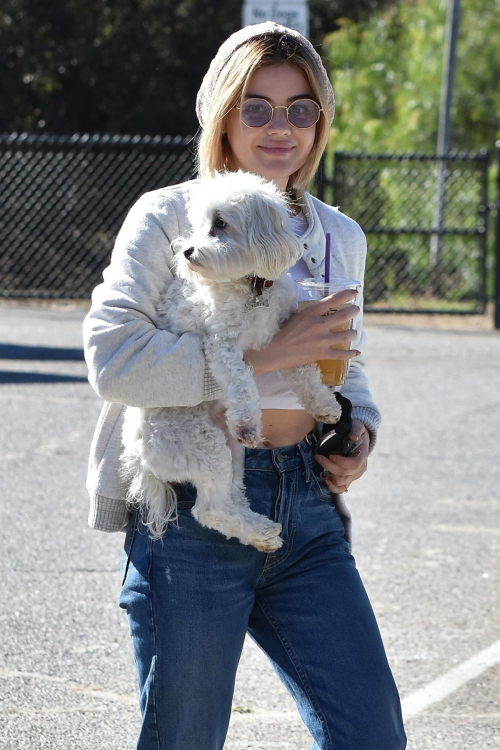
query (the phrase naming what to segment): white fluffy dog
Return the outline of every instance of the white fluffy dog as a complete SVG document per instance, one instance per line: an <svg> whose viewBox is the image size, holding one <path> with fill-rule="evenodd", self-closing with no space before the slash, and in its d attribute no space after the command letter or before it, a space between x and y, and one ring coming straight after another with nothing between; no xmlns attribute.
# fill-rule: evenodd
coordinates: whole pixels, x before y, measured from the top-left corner
<svg viewBox="0 0 500 750"><path fill-rule="evenodd" d="M152 538L161 538L170 519L177 520L176 494L171 482L190 482L197 488L197 497L192 513L199 523L264 551L274 551L281 546L281 525L251 510L244 489L242 452L245 446L256 447L262 439L259 397L252 370L243 360L244 350L265 348L295 307L295 284L285 273L302 256L302 248L294 233L285 196L271 182L242 171L220 174L200 182L193 190L188 206L188 217L192 227L191 236L174 241L176 276L161 301L157 326L178 334L193 332L202 338L207 364L225 395L221 400L204 402L192 407L127 408L123 433L122 466L130 487L128 497L129 506L141 507ZM333 390L322 384L319 368L314 364L281 371L305 409L318 420L334 424L341 415Z"/></svg>

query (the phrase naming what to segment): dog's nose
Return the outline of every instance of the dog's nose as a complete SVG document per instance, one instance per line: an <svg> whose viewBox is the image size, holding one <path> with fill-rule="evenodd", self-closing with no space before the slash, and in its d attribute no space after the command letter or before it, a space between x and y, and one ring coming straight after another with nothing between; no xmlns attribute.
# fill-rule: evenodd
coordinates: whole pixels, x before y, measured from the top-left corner
<svg viewBox="0 0 500 750"><path fill-rule="evenodd" d="M188 260L193 253L194 253L195 249L196 248L192 247L187 249L184 251L184 255Z"/></svg>

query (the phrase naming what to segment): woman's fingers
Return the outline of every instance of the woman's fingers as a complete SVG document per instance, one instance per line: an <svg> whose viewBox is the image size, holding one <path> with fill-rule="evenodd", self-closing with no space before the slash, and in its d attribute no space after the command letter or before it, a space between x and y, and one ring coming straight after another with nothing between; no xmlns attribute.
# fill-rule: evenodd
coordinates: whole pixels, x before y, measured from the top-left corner
<svg viewBox="0 0 500 750"><path fill-rule="evenodd" d="M326 298L303 309L301 314L305 314L319 318L318 322L328 328L340 325L353 319L358 315L360 308L354 304L344 304L344 306L336 305L334 301L326 302L331 298Z"/></svg>
<svg viewBox="0 0 500 750"><path fill-rule="evenodd" d="M348 329L344 331L328 331L324 339L328 341L328 346L332 349L339 348L337 347L348 348L349 344L357 338L357 331L353 329Z"/></svg>
<svg viewBox="0 0 500 750"><path fill-rule="evenodd" d="M317 461L324 469L326 471L335 476L349 477L353 477L358 474L359 470L362 468L365 458L361 456L347 458L339 455L332 455L328 457L318 454L315 457Z"/></svg>
<svg viewBox="0 0 500 750"><path fill-rule="evenodd" d="M340 304L338 295L343 295L344 300L353 292L346 292L338 293L313 304L304 309L299 315L305 315L306 328L309 341L316 341L318 349L315 359L346 360L353 358L359 354L358 350L349 348L350 343L357 338L357 331L350 327L352 321L360 311L358 306L348 304L344 307L332 308L333 304Z"/></svg>
<svg viewBox="0 0 500 750"><path fill-rule="evenodd" d="M348 359L356 356L360 354L359 350L352 348L352 342L357 338L358 333L355 329L349 328L345 330L336 331L329 328L323 331L321 339L323 347L323 351L321 355L318 359Z"/></svg>
<svg viewBox="0 0 500 750"><path fill-rule="evenodd" d="M326 477L324 480L329 490L334 493L339 494L347 492L350 486L352 480L348 478L334 478L336 479Z"/></svg>
<svg viewBox="0 0 500 750"><path fill-rule="evenodd" d="M367 451L369 446L369 434L367 429L365 425L358 419L354 419L352 422L352 430L349 437L357 443L362 440L366 443Z"/></svg>
<svg viewBox="0 0 500 750"><path fill-rule="evenodd" d="M336 308L330 305L326 312L320 313L320 314L324 321L325 325L336 326L349 322L357 316L360 310L358 306L354 304L348 304L348 305Z"/></svg>
<svg viewBox="0 0 500 750"><path fill-rule="evenodd" d="M280 329L266 349L261 351L260 357L254 351L244 359L252 365L256 374L274 369L282 369L310 364L322 360L349 360L359 355L359 351L351 347L351 342L357 338L357 332L351 329L351 321L358 315L360 307L347 303L354 297L354 291L348 289L316 302L312 302L290 316ZM266 356L265 365L259 369L259 359ZM274 367L269 367L270 359Z"/></svg>
<svg viewBox="0 0 500 750"><path fill-rule="evenodd" d="M322 476L330 491L339 493L344 492L346 487L348 488L352 482L361 477L365 472L367 468L367 461L369 445L369 434L364 424L357 420L353 420L353 427L349 437L356 441L358 455L353 454L347 457L336 454L332 454L326 457L316 453L315 457L318 462L323 468Z"/></svg>
<svg viewBox="0 0 500 750"><path fill-rule="evenodd" d="M328 309L328 307L334 307L337 305L341 305L347 303L350 299L354 300L357 294L357 290L346 289L328 296L319 301L319 304Z"/></svg>

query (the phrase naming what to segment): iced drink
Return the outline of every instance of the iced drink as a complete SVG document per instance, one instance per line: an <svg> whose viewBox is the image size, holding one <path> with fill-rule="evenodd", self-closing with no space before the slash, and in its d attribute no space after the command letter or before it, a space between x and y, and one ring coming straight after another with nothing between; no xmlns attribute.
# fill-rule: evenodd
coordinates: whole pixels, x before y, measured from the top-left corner
<svg viewBox="0 0 500 750"><path fill-rule="evenodd" d="M314 279L306 279L297 282L298 290L298 311L332 294L347 289L355 289L359 291L361 286L359 281L353 280L334 279L328 283ZM316 362L321 370L323 382L329 386L336 386L344 384L347 375L349 360L320 360ZM331 328L331 332L351 330L353 321L352 319ZM351 349L351 342L344 342L331 347L332 349L347 350ZM355 304L357 300L353 299L335 308L335 310Z"/></svg>

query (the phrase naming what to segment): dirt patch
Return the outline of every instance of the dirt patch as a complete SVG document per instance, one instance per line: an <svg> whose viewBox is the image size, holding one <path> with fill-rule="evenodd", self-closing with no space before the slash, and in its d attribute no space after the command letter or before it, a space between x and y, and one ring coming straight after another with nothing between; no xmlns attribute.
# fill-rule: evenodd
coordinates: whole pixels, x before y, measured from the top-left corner
<svg viewBox="0 0 500 750"><path fill-rule="evenodd" d="M365 313L364 322L367 327L386 326L408 327L474 331L494 330L494 314L493 305L489 304L486 315L462 315L415 313ZM20 298L0 298L0 306L25 307L33 308L71 310L82 310L85 314L90 308L90 300L64 300Z"/></svg>
<svg viewBox="0 0 500 750"><path fill-rule="evenodd" d="M364 323L366 327L388 326L444 329L455 330L476 331L494 330L494 314L493 305L489 305L486 315L462 315L418 313L364 313Z"/></svg>
<svg viewBox="0 0 500 750"><path fill-rule="evenodd" d="M80 300L74 300L70 299L64 300L55 299L21 298L0 298L0 306L9 307L21 307L45 309L76 310L81 310L85 312L90 309L90 299Z"/></svg>

